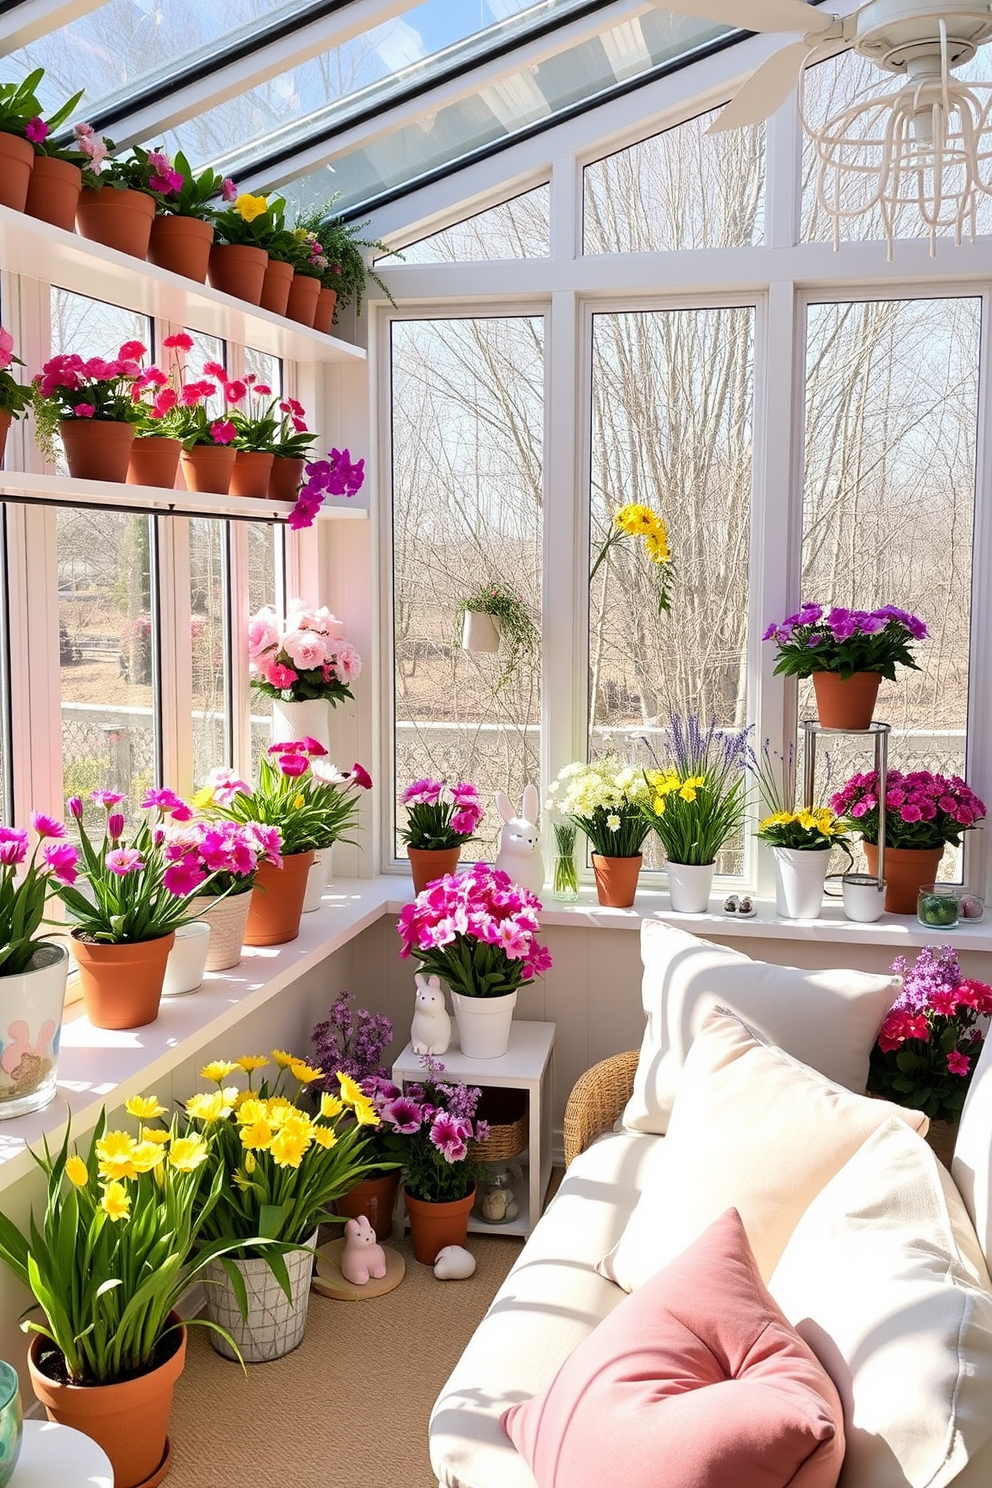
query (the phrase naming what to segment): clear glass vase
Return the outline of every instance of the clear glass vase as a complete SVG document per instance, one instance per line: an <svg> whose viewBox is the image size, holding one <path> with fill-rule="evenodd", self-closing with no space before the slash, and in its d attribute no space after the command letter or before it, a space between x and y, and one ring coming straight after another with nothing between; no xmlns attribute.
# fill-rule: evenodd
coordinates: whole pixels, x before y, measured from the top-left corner
<svg viewBox="0 0 992 1488"><path fill-rule="evenodd" d="M578 897L579 888L577 868L574 853L566 855L562 854L556 855L553 865L552 888L552 899L561 902L574 902Z"/></svg>

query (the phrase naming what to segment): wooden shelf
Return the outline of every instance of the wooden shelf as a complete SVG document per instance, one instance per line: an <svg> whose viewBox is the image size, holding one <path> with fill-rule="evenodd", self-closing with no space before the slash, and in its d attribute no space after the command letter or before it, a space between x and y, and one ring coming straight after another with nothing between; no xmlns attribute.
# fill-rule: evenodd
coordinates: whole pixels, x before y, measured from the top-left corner
<svg viewBox="0 0 992 1488"><path fill-rule="evenodd" d="M365 363L366 350L299 325L216 290L5 207L0 207L0 265L4 270L152 316L285 359L314 363Z"/></svg>
<svg viewBox="0 0 992 1488"><path fill-rule="evenodd" d="M83 507L98 507L225 518L284 521L292 508L291 503L168 489L1 470L0 475L0 499L36 504ZM318 520L367 519L368 508L344 498L328 497L318 516Z"/></svg>

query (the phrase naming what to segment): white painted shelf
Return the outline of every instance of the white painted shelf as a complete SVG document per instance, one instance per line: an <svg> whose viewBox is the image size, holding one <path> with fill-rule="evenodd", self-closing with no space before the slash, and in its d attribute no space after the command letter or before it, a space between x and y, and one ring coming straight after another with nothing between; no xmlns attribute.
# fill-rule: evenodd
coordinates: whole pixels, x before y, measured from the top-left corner
<svg viewBox="0 0 992 1488"><path fill-rule="evenodd" d="M80 507L109 507L122 510L134 510L246 519L284 521L292 508L292 503L188 491L184 488L170 489L20 472L0 469L0 498L30 503ZM318 515L318 520L367 519L369 514L367 507L344 498L328 497Z"/></svg>
<svg viewBox="0 0 992 1488"><path fill-rule="evenodd" d="M130 309L286 359L314 363L365 363L366 350L305 327L219 291L5 207L0 207L0 268Z"/></svg>

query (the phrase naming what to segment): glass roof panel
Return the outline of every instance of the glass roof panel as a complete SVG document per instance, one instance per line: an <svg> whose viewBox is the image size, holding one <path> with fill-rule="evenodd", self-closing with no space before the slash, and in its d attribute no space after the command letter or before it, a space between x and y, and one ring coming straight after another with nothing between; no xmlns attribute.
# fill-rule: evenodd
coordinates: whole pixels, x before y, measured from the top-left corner
<svg viewBox="0 0 992 1488"><path fill-rule="evenodd" d="M700 48L731 34L727 28L653 10L479 88L459 100L381 136L280 188L289 201L307 209L327 201L337 192L336 212L351 213L400 191L414 188L419 180L505 143L532 127L549 125L573 108L590 106L606 99L624 85L650 77L657 68L688 62ZM313 129L306 143L314 143Z"/></svg>
<svg viewBox="0 0 992 1488"><path fill-rule="evenodd" d="M409 10L196 116L146 144L163 142L168 150L182 149L193 164L220 164L227 174L242 172L273 149L281 151L309 140L315 130L341 126L341 121L361 110L387 107L396 95L411 87L428 87L435 76L454 67L464 71L498 48L519 43L530 31L589 7L587 0L441 0L424 0Z"/></svg>

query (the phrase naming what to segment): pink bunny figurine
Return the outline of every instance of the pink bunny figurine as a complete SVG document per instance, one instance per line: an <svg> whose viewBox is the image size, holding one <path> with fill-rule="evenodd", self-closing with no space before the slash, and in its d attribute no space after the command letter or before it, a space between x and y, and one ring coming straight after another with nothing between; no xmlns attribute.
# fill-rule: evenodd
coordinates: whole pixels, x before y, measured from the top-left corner
<svg viewBox="0 0 992 1488"><path fill-rule="evenodd" d="M345 1246L339 1263L341 1272L346 1281L356 1286L365 1286L371 1278L380 1279L386 1276L386 1263L384 1251L377 1243L375 1232L366 1216L362 1215L355 1219L348 1219L345 1228Z"/></svg>

